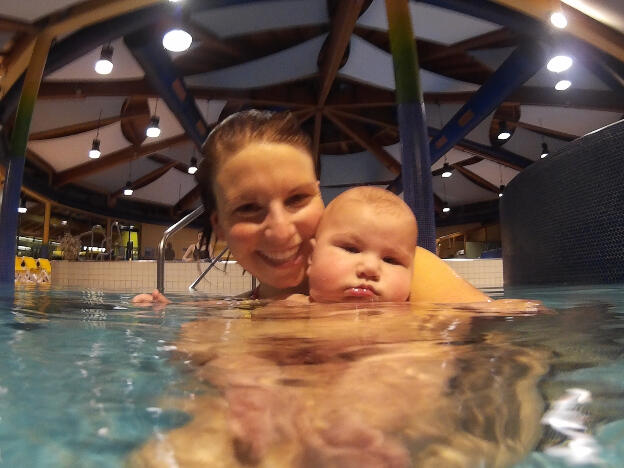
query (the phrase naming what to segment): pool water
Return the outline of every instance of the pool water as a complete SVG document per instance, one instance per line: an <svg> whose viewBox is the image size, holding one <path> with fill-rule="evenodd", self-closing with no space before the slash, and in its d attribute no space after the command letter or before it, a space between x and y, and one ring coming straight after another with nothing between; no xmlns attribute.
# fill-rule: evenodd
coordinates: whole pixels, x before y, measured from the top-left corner
<svg viewBox="0 0 624 468"><path fill-rule="evenodd" d="M137 308L128 303L131 296L90 291L66 291L33 287L0 293L0 466L56 467L179 466L491 466L546 467L583 466L624 466L624 334L624 287L535 288L507 290L505 296L542 300L551 311L503 312L405 304L365 306L301 306L253 308L250 304L224 300L214 304L182 303L183 295L165 308Z"/></svg>

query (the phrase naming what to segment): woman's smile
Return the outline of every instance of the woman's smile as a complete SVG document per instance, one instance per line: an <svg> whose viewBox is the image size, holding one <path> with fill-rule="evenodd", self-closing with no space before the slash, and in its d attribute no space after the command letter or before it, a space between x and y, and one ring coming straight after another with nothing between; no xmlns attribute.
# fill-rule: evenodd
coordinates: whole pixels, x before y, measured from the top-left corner
<svg viewBox="0 0 624 468"><path fill-rule="evenodd" d="M284 250L274 251L258 250L256 253L266 261L276 267L285 266L289 266L290 264L299 263L302 259L300 252L301 243L297 246Z"/></svg>

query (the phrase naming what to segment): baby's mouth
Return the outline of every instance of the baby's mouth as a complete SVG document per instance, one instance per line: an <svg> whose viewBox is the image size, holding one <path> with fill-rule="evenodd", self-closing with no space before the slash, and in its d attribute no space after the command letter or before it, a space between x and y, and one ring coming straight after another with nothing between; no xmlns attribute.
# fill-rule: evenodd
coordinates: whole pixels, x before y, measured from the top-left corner
<svg viewBox="0 0 624 468"><path fill-rule="evenodd" d="M268 263L275 266L280 266L296 261L298 257L300 252L300 248L301 244L296 246L289 249L276 251L257 251L257 254L262 258Z"/></svg>
<svg viewBox="0 0 624 468"><path fill-rule="evenodd" d="M373 287L369 285L361 285L353 287L348 288L345 292L346 296L354 298L370 299L371 300L375 299L378 295L377 291Z"/></svg>

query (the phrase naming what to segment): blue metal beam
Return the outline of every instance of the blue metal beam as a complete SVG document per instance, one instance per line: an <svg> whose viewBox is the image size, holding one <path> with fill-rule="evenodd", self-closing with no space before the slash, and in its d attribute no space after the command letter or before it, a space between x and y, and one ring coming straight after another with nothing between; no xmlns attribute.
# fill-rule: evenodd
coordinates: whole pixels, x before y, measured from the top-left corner
<svg viewBox="0 0 624 468"><path fill-rule="evenodd" d="M124 41L144 71L147 80L159 94L179 121L187 134L193 141L200 149L208 134L209 129L197 107L194 98L187 88L182 77L176 70L168 54L161 44L155 27L148 27L142 30L125 36Z"/></svg>
<svg viewBox="0 0 624 468"><path fill-rule="evenodd" d="M529 42L519 46L496 71L467 102L445 125L438 136L430 141L431 164L435 163L439 159L498 107L502 104L510 94L543 67L547 60L546 49L541 44L534 42Z"/></svg>

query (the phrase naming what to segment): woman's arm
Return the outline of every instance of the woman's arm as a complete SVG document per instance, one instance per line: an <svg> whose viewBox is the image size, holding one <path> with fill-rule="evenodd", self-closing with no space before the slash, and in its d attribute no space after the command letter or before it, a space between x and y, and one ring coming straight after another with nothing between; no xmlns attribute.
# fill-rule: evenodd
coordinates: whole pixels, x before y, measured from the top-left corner
<svg viewBox="0 0 624 468"><path fill-rule="evenodd" d="M463 279L450 267L436 255L420 247L416 247L414 259L414 269L411 288L410 301L415 302L448 303L490 302L490 298Z"/></svg>
<svg viewBox="0 0 624 468"><path fill-rule="evenodd" d="M182 258L182 261L189 262L193 260L193 253L195 249L195 244L191 244L187 249L185 253Z"/></svg>

